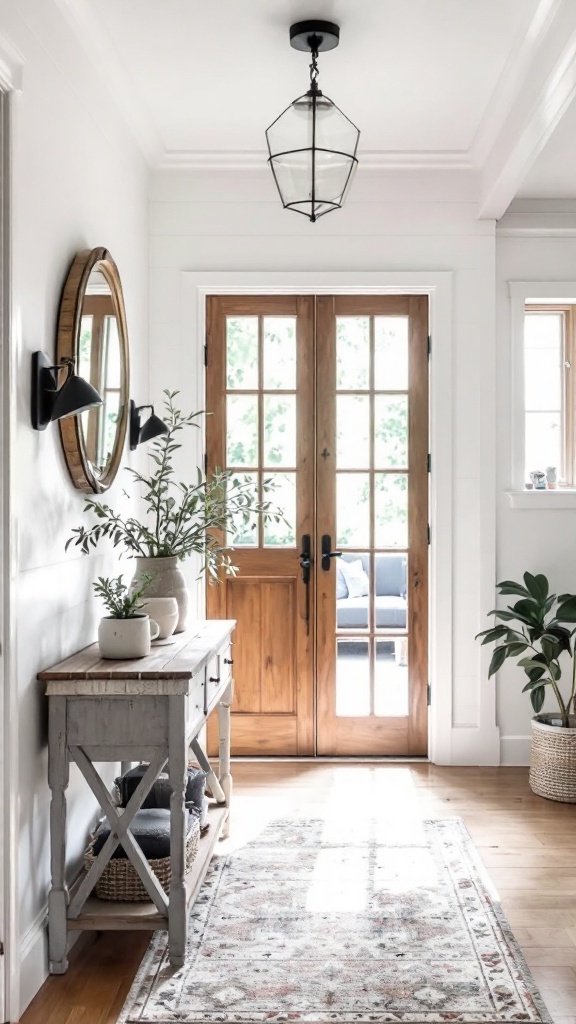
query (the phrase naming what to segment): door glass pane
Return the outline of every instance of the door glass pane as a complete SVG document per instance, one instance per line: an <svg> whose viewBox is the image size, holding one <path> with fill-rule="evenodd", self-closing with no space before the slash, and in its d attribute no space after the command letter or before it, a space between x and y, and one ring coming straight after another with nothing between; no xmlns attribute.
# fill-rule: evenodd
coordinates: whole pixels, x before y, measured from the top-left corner
<svg viewBox="0 0 576 1024"><path fill-rule="evenodd" d="M375 377L375 389L380 390L408 390L408 317L395 317L375 316L374 321L374 335L375 357L374 369Z"/></svg>
<svg viewBox="0 0 576 1024"><path fill-rule="evenodd" d="M375 418L374 425L375 447L375 466L379 468L400 467L408 467L408 396L402 395L395 396L381 395L375 395Z"/></svg>
<svg viewBox="0 0 576 1024"><path fill-rule="evenodd" d="M377 629L396 630L400 629L404 630L407 625L407 557L406 553L390 554L377 553L374 560L375 566L374 593L375 609L375 624Z"/></svg>
<svg viewBox="0 0 576 1024"><path fill-rule="evenodd" d="M408 639L405 635L398 637L375 641L374 711L376 716L407 716L409 712L408 661Z"/></svg>
<svg viewBox="0 0 576 1024"><path fill-rule="evenodd" d="M258 316L242 316L232 317L228 316L226 320L227 383L227 389L256 389L258 385Z"/></svg>
<svg viewBox="0 0 576 1024"><path fill-rule="evenodd" d="M343 546L363 547L369 545L369 490L370 478L368 473L338 473L336 477L337 505L336 513L337 533L336 545Z"/></svg>
<svg viewBox="0 0 576 1024"><path fill-rule="evenodd" d="M296 473L291 473L281 474L266 474L265 482L270 481L272 485L271 491L267 491L265 485L263 497L265 501L269 501L273 507L279 509L284 519L278 522L270 520L265 523L264 530L264 545L270 547L291 547L295 545L296 497Z"/></svg>
<svg viewBox="0 0 576 1024"><path fill-rule="evenodd" d="M258 404L256 396L248 395L227 395L227 434L226 463L227 467L242 466L256 467L258 463Z"/></svg>
<svg viewBox="0 0 576 1024"><path fill-rule="evenodd" d="M343 717L369 716L370 712L370 682L369 641L364 641L347 639L336 641L336 648L337 657L336 666L336 716Z"/></svg>
<svg viewBox="0 0 576 1024"><path fill-rule="evenodd" d="M296 317L264 317L263 324L263 336L264 388L296 390Z"/></svg>
<svg viewBox="0 0 576 1024"><path fill-rule="evenodd" d="M278 466L295 467L296 463L296 397L292 395L265 395L264 400L264 449L263 464L268 467Z"/></svg>
<svg viewBox="0 0 576 1024"><path fill-rule="evenodd" d="M336 583L336 625L339 630L359 629L367 628L369 624L370 582L370 561L368 553L345 553L339 558L335 559L337 576Z"/></svg>
<svg viewBox="0 0 576 1024"><path fill-rule="evenodd" d="M120 389L122 372L121 361L120 342L118 332L118 322L116 316L105 316L105 368L103 376L103 386L109 389Z"/></svg>
<svg viewBox="0 0 576 1024"><path fill-rule="evenodd" d="M230 495L236 506L237 510L233 517L233 525L227 532L227 544L233 547L257 547L259 542L257 516L242 510L242 495L247 493L252 501L258 501L258 473L245 474L235 473L230 483L241 485L241 491L234 487L230 487Z"/></svg>
<svg viewBox="0 0 576 1024"><path fill-rule="evenodd" d="M377 547L407 547L408 543L408 474L378 473L375 477L375 543Z"/></svg>
<svg viewBox="0 0 576 1024"><path fill-rule="evenodd" d="M355 468L368 468L370 463L369 428L369 398L365 396L339 394L337 398L337 465L338 469Z"/></svg>
<svg viewBox="0 0 576 1024"><path fill-rule="evenodd" d="M345 390L367 389L369 385L369 369L370 317L354 317L336 317L337 372L337 388Z"/></svg>

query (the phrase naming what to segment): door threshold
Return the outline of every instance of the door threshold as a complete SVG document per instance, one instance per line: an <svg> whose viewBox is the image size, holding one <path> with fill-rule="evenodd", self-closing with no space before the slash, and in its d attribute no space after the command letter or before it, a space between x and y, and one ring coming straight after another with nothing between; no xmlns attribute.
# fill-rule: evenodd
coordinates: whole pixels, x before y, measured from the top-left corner
<svg viewBox="0 0 576 1024"><path fill-rule="evenodd" d="M395 756L384 755L378 756L277 756L265 755L261 756L247 755L234 755L231 760L238 763L260 763L264 762L277 763L281 762L290 763L375 763L379 764L394 763L431 763L427 757Z"/></svg>

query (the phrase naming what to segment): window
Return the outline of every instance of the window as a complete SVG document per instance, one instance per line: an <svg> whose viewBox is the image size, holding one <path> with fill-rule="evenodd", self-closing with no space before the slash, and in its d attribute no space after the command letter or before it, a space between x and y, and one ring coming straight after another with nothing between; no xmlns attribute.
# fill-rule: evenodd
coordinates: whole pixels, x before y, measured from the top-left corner
<svg viewBox="0 0 576 1024"><path fill-rule="evenodd" d="M532 474L539 471L547 476L548 486L576 486L573 389L571 368L576 357L575 316L576 306L556 304L527 304L525 308L524 327L524 397L525 481L530 483Z"/></svg>

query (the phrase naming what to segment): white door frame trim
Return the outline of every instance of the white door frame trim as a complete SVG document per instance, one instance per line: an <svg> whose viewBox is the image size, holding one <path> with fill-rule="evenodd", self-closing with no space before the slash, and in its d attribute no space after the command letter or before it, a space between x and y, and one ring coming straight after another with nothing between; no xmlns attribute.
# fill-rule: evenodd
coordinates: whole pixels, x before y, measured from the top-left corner
<svg viewBox="0 0 576 1024"><path fill-rule="evenodd" d="M430 625L429 672L432 696L429 718L429 758L433 763L450 764L452 759L452 456L452 428L453 406L452 371L452 272L230 272L198 272L182 271L181 276L181 325L180 352L183 375L182 391L196 409L205 407L204 343L206 323L206 299L207 295L244 294L356 294L360 295L423 294L429 297L430 330L433 342L433 350L430 362L430 448L432 459L430 502L431 547L430 552ZM203 594L199 586L197 594L198 608L202 608Z"/></svg>

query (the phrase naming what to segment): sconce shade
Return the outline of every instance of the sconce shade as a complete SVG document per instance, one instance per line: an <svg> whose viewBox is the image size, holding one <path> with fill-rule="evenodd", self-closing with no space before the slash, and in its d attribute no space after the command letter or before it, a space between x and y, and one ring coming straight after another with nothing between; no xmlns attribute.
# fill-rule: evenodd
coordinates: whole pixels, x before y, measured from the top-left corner
<svg viewBox="0 0 576 1024"><path fill-rule="evenodd" d="M344 113L327 97L319 91L311 90L291 103L266 131L270 165L283 206L306 216L313 222L323 215L342 206L358 162L356 155L360 132Z"/></svg>
<svg viewBox="0 0 576 1024"><path fill-rule="evenodd" d="M49 422L81 413L89 409L103 404L103 399L93 386L83 378L74 373L74 363L71 359L57 365L51 365L44 353L39 351L32 354L32 424L35 430L44 430ZM58 390L58 371L65 367L69 372L63 386Z"/></svg>
<svg viewBox="0 0 576 1024"><path fill-rule="evenodd" d="M148 442L156 437L168 434L169 430L168 425L155 414L153 406L147 405L136 407L134 402L130 401L130 431L129 442L131 450L135 450L139 444ZM150 414L142 426L141 424L141 412L147 409L151 410Z"/></svg>

